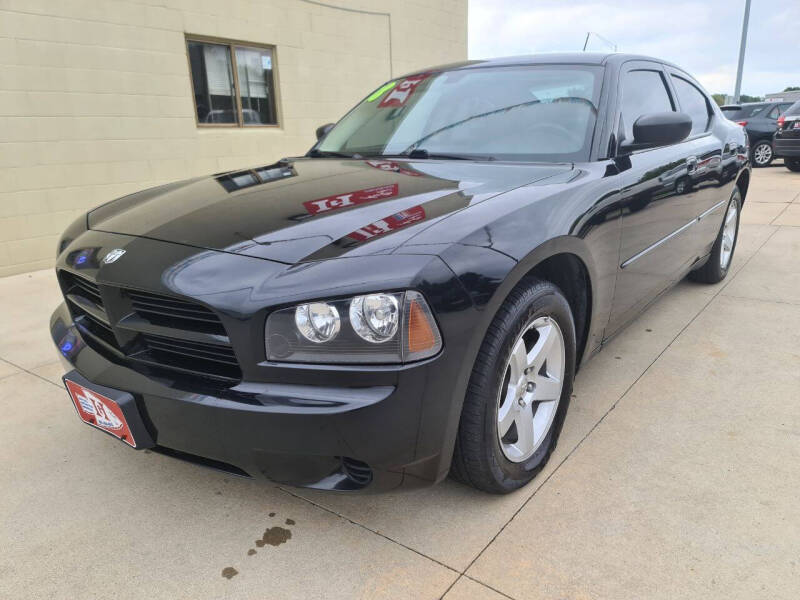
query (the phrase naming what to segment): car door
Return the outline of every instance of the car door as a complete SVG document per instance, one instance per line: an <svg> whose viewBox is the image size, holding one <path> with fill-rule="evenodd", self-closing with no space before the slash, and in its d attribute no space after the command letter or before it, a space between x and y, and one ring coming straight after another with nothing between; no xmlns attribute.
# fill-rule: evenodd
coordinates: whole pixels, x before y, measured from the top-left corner
<svg viewBox="0 0 800 600"><path fill-rule="evenodd" d="M635 151L619 159L623 188L621 201L623 209L619 267L613 306L607 333L611 335L635 315L655 297L682 276L697 259L703 243L695 227L698 216L718 201L719 192L713 183L713 173L721 172L721 144L715 145L707 129L709 119L707 114L705 122L685 140L677 144ZM632 129L634 121L645 113L676 111L680 108L670 74L661 64L644 61L632 61L624 65L620 72L616 130L623 141L633 139Z"/></svg>
<svg viewBox="0 0 800 600"><path fill-rule="evenodd" d="M750 137L751 147L757 142L762 140L770 142L774 133L777 129L777 119L782 111L779 104L768 104L756 117L752 119L747 128Z"/></svg>
<svg viewBox="0 0 800 600"><path fill-rule="evenodd" d="M695 244L692 261L705 257L709 253L716 238L722 217L735 184L732 177L725 175L725 159L738 151L738 145L735 139L728 139L731 130L712 108L713 101L691 77L679 70L666 67L680 111L690 116L692 120L692 130L683 145L690 149L690 161L694 162L691 193L697 219L691 230Z"/></svg>

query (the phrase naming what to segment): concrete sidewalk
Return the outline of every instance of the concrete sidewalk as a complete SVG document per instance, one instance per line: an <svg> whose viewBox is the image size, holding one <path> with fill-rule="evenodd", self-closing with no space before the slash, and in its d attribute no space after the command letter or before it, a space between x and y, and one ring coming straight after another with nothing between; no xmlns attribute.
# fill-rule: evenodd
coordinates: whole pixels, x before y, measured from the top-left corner
<svg viewBox="0 0 800 600"><path fill-rule="evenodd" d="M505 497L488 496L450 481L431 489L374 496L345 496L265 486L215 473L152 453L136 453L80 423L69 404L47 330L48 319L60 296L51 270L0 279L0 407L0 598L188 598L440 598L637 598L800 598L800 199L800 175L778 166L754 172L732 271L717 287L683 282L641 316L580 372L560 443L547 468L527 488Z"/></svg>

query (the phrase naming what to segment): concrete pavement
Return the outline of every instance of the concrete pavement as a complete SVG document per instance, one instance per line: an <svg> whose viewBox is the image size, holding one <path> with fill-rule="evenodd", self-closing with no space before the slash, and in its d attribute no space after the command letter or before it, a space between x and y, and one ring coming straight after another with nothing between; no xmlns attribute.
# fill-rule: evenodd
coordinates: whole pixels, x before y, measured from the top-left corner
<svg viewBox="0 0 800 600"><path fill-rule="evenodd" d="M0 429L0 598L392 598L615 598L797 598L800 592L800 287L800 175L779 166L756 171L742 216L742 228L731 274L716 287L682 282L632 324L580 372L560 443L546 469L527 488L505 497L488 496L450 481L430 489L373 496L347 496L265 486L215 473L152 453L136 453L81 424L70 407L47 330L48 317L60 296L51 270L0 279L0 404L4 409Z"/></svg>

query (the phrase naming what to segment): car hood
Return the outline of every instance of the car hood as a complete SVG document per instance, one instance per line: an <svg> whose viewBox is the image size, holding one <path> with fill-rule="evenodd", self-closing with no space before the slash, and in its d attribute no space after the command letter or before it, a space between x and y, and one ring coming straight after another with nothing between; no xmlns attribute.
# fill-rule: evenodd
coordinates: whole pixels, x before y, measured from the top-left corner
<svg viewBox="0 0 800 600"><path fill-rule="evenodd" d="M346 256L392 252L422 230L453 213L517 187L544 180L572 169L570 164L518 164L463 161L411 160L407 161L304 158L178 182L139 192L106 204L90 212L88 219L90 229L148 238L257 257L290 264Z"/></svg>

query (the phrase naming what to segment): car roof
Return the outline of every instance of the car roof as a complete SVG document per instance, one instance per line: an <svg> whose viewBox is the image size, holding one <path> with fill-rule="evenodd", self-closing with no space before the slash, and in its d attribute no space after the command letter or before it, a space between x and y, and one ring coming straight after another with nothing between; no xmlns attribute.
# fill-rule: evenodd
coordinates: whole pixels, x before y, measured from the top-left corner
<svg viewBox="0 0 800 600"><path fill-rule="evenodd" d="M427 72L490 67L548 64L569 64L592 65L620 64L632 60L639 60L655 62L670 66L683 71L680 67L661 59L643 55L623 53L571 52L569 53L547 53L502 57L465 61L446 64L418 70L407 74L406 77Z"/></svg>
<svg viewBox="0 0 800 600"><path fill-rule="evenodd" d="M732 109L739 110L746 107L750 107L766 105L771 104L779 104L779 102L774 102L762 101L760 102L754 102L735 104L724 105L719 108L724 109Z"/></svg>

